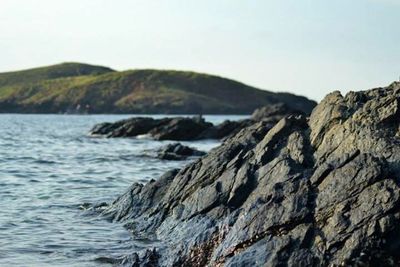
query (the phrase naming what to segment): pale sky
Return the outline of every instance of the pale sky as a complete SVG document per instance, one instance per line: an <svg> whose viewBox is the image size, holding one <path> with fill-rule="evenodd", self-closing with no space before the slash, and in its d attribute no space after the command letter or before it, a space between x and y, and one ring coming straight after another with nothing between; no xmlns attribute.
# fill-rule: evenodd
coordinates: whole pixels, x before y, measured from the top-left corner
<svg viewBox="0 0 400 267"><path fill-rule="evenodd" d="M0 0L0 72L22 69L70 61L104 65L119 70L143 68L190 70L214 74L234 79L259 88L275 91L285 91L305 95L318 101L327 93L333 90L340 90L344 93L350 90L359 90L386 85L400 77L400 0L228 0L172 0L166 1L142 0Z"/></svg>

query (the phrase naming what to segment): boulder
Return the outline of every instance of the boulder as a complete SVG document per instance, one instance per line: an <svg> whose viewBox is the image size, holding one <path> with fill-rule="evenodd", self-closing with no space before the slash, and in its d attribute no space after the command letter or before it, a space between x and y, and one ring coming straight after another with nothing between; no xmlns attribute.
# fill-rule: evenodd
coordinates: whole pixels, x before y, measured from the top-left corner
<svg viewBox="0 0 400 267"><path fill-rule="evenodd" d="M223 140L234 135L244 128L252 124L257 121L263 120L271 123L275 123L284 117L291 115L298 115L303 113L290 108L286 104L279 103L269 105L261 108L254 111L253 115L248 119L233 121L227 120L218 125L214 125L206 121L200 117L187 118L181 117L171 118L155 119L148 117L139 117L118 121L114 123L101 123L94 126L90 131L90 135L97 136L99 135L107 137L134 137L140 135L148 135L157 140L168 140L185 141L205 139L219 139Z"/></svg>
<svg viewBox="0 0 400 267"><path fill-rule="evenodd" d="M305 113L294 109L287 106L286 104L282 103L278 103L276 104L269 105L256 109L252 114L250 119L254 121L268 120L269 121L278 121L284 117L291 115L306 115Z"/></svg>
<svg viewBox="0 0 400 267"><path fill-rule="evenodd" d="M244 119L244 120L235 121L227 120L219 124L209 128L202 132L197 138L198 139L223 139L232 135L236 134L241 129L254 123L253 121L248 119Z"/></svg>
<svg viewBox="0 0 400 267"><path fill-rule="evenodd" d="M203 152L191 147L185 146L179 143L173 143L165 146L158 150L156 156L161 159L168 160L185 160L191 157L198 157L203 156L207 153Z"/></svg>
<svg viewBox="0 0 400 267"><path fill-rule="evenodd" d="M388 87L359 92L351 92L343 97L338 91L328 95L314 110L309 119L302 115L285 117L275 124L262 120L245 128L203 157L181 169L168 172L160 178L144 185L136 183L131 186L126 193L108 205L97 209L112 221L122 222L136 236L153 240L146 249L133 250L131 255L127 255L123 264L131 266L146 266L150 258L153 266L396 266L400 264L400 132L399 100L400 96L400 83L394 83Z"/></svg>
<svg viewBox="0 0 400 267"><path fill-rule="evenodd" d="M231 137L237 133L242 129L251 125L258 121L265 121L275 125L278 121L283 118L292 115L300 115L304 113L290 108L286 105L282 103L278 103L265 106L255 110L250 118L236 121L227 120L219 124L214 126L207 129L199 135L198 139L219 139L224 140Z"/></svg>
<svg viewBox="0 0 400 267"><path fill-rule="evenodd" d="M114 123L101 123L94 126L90 131L89 135L102 135L108 137L134 137L140 135L146 134L152 129L160 125L160 124L167 123L166 119L162 120L156 120L152 118L146 117L135 117L129 119L121 120Z"/></svg>
<svg viewBox="0 0 400 267"><path fill-rule="evenodd" d="M171 118L155 119L148 117L135 117L129 119L118 121L114 123L103 123L95 125L90 131L89 134L93 136L101 135L109 138L112 137L135 137L141 135L148 135L157 140L173 140L182 141L195 140L200 133L213 126L212 124L200 118L189 118L179 117Z"/></svg>
<svg viewBox="0 0 400 267"><path fill-rule="evenodd" d="M154 139L159 140L168 140L187 141L194 140L198 139L199 134L209 128L213 126L213 124L208 122L201 118L173 118L165 121L167 123L161 123L156 127L152 129L148 132Z"/></svg>

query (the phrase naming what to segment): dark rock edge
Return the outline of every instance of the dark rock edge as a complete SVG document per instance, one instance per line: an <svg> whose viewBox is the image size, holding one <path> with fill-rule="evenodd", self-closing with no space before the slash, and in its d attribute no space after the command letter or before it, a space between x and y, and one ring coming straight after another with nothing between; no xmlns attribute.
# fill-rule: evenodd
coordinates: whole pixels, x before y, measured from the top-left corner
<svg viewBox="0 0 400 267"><path fill-rule="evenodd" d="M90 130L89 135L94 136L103 136L108 138L125 137L136 137L141 135L145 135L156 140L164 140L187 141L206 139L225 139L234 136L242 129L259 121L266 121L270 123L275 123L284 117L292 115L306 114L281 103L276 103L256 109L250 118L237 121L233 121L227 120L217 125L205 121L201 116L193 117L171 117L156 119L149 117L135 117L111 123L103 123L97 124Z"/></svg>
<svg viewBox="0 0 400 267"><path fill-rule="evenodd" d="M145 185L135 183L120 197L112 203L97 209L111 220L123 222L135 236L158 240L153 249L134 252L123 259L119 264L129 266L372 266L396 266L400 264L400 129L400 83L394 83L387 87L360 92L350 92L344 97L338 92L331 93L316 107L309 118L301 115L283 118L276 125L263 121L257 122L243 129L204 157L179 170L169 171L160 178Z"/></svg>

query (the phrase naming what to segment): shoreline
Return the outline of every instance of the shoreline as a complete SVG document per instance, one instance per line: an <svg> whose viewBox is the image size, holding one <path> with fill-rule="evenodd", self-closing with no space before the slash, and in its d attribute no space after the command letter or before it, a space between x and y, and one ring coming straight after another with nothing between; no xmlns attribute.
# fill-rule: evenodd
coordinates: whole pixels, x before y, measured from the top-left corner
<svg viewBox="0 0 400 267"><path fill-rule="evenodd" d="M400 184L397 179L398 169L396 164L400 164L400 147L391 134L399 129L398 104L400 85L395 83L386 88L381 88L360 92L352 92L344 96L337 92L330 93L314 110L309 118L299 115L285 117L275 124L261 121L244 128L202 157L179 170L170 171L146 184L134 184L119 198L98 210L102 215L124 224L134 235L162 240L162 244L125 256L119 264L136 264L140 266L227 266L264 264L273 266L288 265L333 265L381 262L390 266L400 262L395 248L398 242L390 236L399 234Z"/></svg>

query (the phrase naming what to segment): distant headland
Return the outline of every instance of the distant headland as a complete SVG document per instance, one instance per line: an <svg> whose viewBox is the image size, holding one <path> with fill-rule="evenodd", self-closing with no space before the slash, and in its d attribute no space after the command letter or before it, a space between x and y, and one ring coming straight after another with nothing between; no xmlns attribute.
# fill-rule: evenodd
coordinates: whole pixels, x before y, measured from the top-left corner
<svg viewBox="0 0 400 267"><path fill-rule="evenodd" d="M255 88L236 81L212 75L193 72L183 71L143 69L139 70L116 71L110 68L79 63L64 63L56 65L12 72L0 73L0 113L48 113L99 114L103 113L120 114L251 114L254 109L270 104L283 103L304 112L309 113L316 103L304 97L288 93L275 93Z"/></svg>

